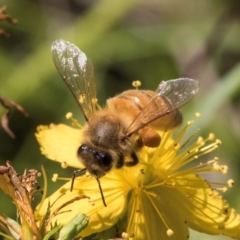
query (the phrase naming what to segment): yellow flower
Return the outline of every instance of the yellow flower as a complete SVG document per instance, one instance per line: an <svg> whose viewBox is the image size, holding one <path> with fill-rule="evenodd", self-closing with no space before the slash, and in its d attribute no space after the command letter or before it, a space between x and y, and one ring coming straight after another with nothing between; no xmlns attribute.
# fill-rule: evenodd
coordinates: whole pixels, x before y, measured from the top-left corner
<svg viewBox="0 0 240 240"><path fill-rule="evenodd" d="M161 132L162 140L159 148L143 148L138 154L139 163L133 167L124 167L120 169L114 169L101 178L100 181L107 207L103 205L98 186L94 177L88 174L75 179L73 192L70 192L71 180L46 199L43 205L36 210L36 215L40 220L45 215L49 202L54 203L51 207L52 212L64 203L80 195L86 195L90 197L71 203L63 213L56 216L53 220L65 225L78 213L83 213L90 217L89 225L80 233L83 237L106 230L116 224L124 239L146 240L171 239L176 240L189 239L189 228L210 234L223 234L235 238L240 238L240 217L218 193L225 190L233 185L233 181L229 179L228 184L207 181L201 174L206 173L227 172L227 166L219 165L217 157L204 163L199 163L199 157L219 147L220 141L211 134L205 139L199 137L195 142L191 143L198 131L184 140L184 135L193 121L191 121L172 139L172 131ZM61 125L40 126L36 135L41 147L42 153L51 159L60 162L65 166L68 165L78 168L82 167L76 155L77 150L81 143L81 129L76 129L60 124Z"/></svg>

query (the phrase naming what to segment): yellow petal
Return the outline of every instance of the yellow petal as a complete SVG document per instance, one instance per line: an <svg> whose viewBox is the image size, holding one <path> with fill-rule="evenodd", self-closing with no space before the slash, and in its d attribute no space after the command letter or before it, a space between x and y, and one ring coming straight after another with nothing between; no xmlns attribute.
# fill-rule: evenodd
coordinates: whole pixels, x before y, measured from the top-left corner
<svg viewBox="0 0 240 240"><path fill-rule="evenodd" d="M206 180L197 175L191 174L175 179L176 184L174 188L168 188L164 191L161 191L165 188L158 188L158 192L159 196L167 197L170 203L175 204L180 211L180 215L184 217L188 226L193 229L202 232L210 234L223 234L235 238L239 239L240 235L240 216L236 214L234 210L230 208L227 202L214 190L212 190ZM173 206L170 209L170 204L168 208L164 208L163 212L164 210L168 215L168 212Z"/></svg>
<svg viewBox="0 0 240 240"><path fill-rule="evenodd" d="M41 151L46 157L50 159L61 163L66 161L68 165L77 168L82 168L84 167L81 163L77 157L77 151L81 143L81 130L70 127L66 125L62 124L55 125L54 123L49 126L39 126L37 129L36 137L41 147Z"/></svg>
<svg viewBox="0 0 240 240"><path fill-rule="evenodd" d="M81 232L81 236L87 236L93 233L100 232L111 227L117 222L124 212L126 207L127 201L127 195L130 189L129 187L124 185L118 178L114 173L109 173L104 176L101 180L101 184L103 192L107 207L104 206L101 197L98 187L97 183L94 177L85 175L76 179L74 183L74 188L72 192L70 192L70 188L71 182L69 182L64 185L47 199L45 201L41 209L37 208L36 215L41 218L45 215L49 201L55 204L50 208L52 213L58 208L65 203L76 197L84 194L91 198L89 203L89 199L83 199L74 202L61 209L62 214L60 214L53 218L52 223L56 221L60 224L66 225L75 215L79 213L83 213L90 217L89 223L86 229Z"/></svg>

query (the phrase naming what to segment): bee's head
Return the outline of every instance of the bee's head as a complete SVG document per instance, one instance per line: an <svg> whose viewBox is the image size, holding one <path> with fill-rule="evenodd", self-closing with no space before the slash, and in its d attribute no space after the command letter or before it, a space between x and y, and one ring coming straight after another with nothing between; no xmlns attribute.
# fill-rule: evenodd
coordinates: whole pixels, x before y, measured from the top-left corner
<svg viewBox="0 0 240 240"><path fill-rule="evenodd" d="M83 163L87 169L91 174L96 176L99 178L103 176L106 172L110 171L113 166L113 162L114 162L112 157L109 153L102 151L100 151L96 150L89 146L85 144L82 144L79 148L77 153Z"/></svg>

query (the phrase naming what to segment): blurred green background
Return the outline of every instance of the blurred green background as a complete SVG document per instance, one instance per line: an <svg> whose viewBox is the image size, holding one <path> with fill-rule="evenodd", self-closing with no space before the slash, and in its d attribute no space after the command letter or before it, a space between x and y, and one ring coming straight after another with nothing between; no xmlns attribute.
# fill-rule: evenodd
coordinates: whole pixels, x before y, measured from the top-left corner
<svg viewBox="0 0 240 240"><path fill-rule="evenodd" d="M39 147L35 139L34 134L38 125L63 122L69 123L65 118L65 113L69 111L73 112L76 118L83 122L83 118L79 109L71 94L61 79L53 64L50 49L53 41L60 38L73 42L93 60L95 68L95 76L99 101L102 105L107 98L125 90L131 88L132 81L138 79L142 80L142 88L155 90L160 81L183 77L198 79L200 83L200 92L183 110L185 120L191 120L195 112L201 112L202 118L196 121L191 130L200 128L202 136L207 136L210 131L223 141L221 147L207 157L219 156L220 163L229 165L229 173L223 177L220 173L214 181L225 181L230 178L235 179L235 187L222 195L240 212L239 192L240 182L240 36L240 0L231 1L209 0L194 1L188 0L164 0L160 1L148 0L139 1L135 0L104 0L100 1L94 0L38 0L6 1L0 0L0 7L6 4L8 8L7 13L14 18L18 19L18 25L13 25L5 21L0 21L0 27L12 35L8 38L0 34L0 94L22 105L31 116L26 118L14 109L10 117L10 126L17 138L12 140L0 127L0 160L2 166L7 159L12 161L16 170L21 173L27 168L36 168L40 170L40 166L44 165L49 177L56 172L60 172L61 176L71 177L72 169L62 170L58 164L50 161L40 154ZM0 212L15 216L14 207L9 203L9 199L1 194ZM190 239L230 239L222 236L210 236L193 232ZM49 183L49 193L63 183ZM0 114L3 115L5 110L0 106Z"/></svg>

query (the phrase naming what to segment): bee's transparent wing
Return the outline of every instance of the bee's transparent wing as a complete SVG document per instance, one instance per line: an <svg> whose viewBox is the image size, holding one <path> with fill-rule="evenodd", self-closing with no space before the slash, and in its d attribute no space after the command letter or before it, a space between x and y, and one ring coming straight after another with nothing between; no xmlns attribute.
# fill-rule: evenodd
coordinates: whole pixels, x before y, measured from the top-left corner
<svg viewBox="0 0 240 240"><path fill-rule="evenodd" d="M163 96L167 98L171 103L173 108L171 109L176 110L174 109L179 108L185 104L198 92L199 88L199 82L196 80L188 78L178 78L180 79L176 79L167 81L162 81L159 85L155 93L159 96Z"/></svg>
<svg viewBox="0 0 240 240"><path fill-rule="evenodd" d="M93 65L90 59L77 47L73 44L67 41L63 40L57 40L53 42L51 49L53 60L57 69L61 76L64 81L74 96L80 107L84 115L86 120L88 120L96 109L96 89L95 85L94 76Z"/></svg>
<svg viewBox="0 0 240 240"><path fill-rule="evenodd" d="M198 92L199 88L199 84L196 80L188 78L180 78L176 79L167 81L162 81L159 85L156 91L156 95L150 99L149 103L147 104L137 117L127 129L127 135L130 135L135 132L152 122L166 115L179 108L185 104ZM163 101L159 101L160 97L165 99L165 104ZM158 107L160 102L162 102L162 107Z"/></svg>

